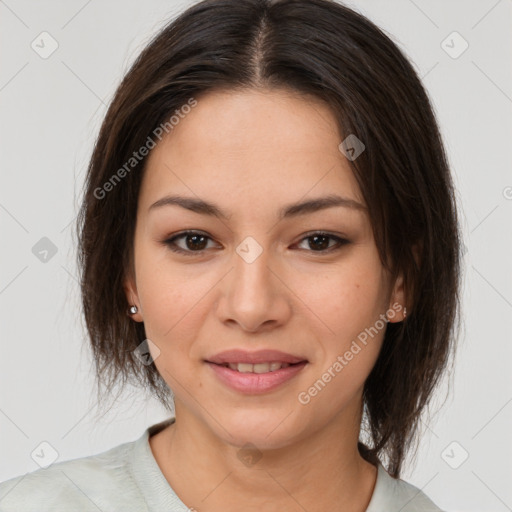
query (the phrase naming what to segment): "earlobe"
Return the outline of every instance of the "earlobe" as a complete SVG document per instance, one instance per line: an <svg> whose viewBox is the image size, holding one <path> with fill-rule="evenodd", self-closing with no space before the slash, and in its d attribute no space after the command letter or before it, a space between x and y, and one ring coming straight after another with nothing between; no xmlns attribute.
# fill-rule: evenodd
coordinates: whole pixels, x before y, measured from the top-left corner
<svg viewBox="0 0 512 512"><path fill-rule="evenodd" d="M127 301L126 311L128 316L129 316L134 320L138 322L143 322L142 314L139 301L137 292L136 287L132 278L130 277L126 277L124 282L123 287Z"/></svg>

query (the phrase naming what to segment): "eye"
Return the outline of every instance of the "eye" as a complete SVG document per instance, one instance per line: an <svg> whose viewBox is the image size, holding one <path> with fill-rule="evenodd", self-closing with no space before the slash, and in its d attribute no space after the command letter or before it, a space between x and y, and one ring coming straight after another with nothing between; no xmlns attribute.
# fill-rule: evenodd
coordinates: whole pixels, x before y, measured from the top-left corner
<svg viewBox="0 0 512 512"><path fill-rule="evenodd" d="M190 231L186 231L169 238L162 243L170 248L172 251L180 253L200 253L207 248L207 241L212 239L208 236L200 232ZM175 242L179 240L183 240L185 244L185 247L179 245Z"/></svg>
<svg viewBox="0 0 512 512"><path fill-rule="evenodd" d="M302 239L300 243L307 241L308 248L305 249L314 252L323 252L323 253L338 249L342 246L347 244L350 242L348 240L332 234L324 232L316 232L310 234ZM330 244L330 241L334 241L334 244Z"/></svg>
<svg viewBox="0 0 512 512"><path fill-rule="evenodd" d="M195 231L185 231L161 242L174 252L190 255L194 253L200 254L208 248L208 241L212 241L211 237L203 233ZM350 243L348 240L332 234L324 232L314 232L302 238L298 245L303 244L306 240L308 246L305 250L310 252L323 253L330 252L340 248L344 245ZM178 242L184 244L180 246Z"/></svg>

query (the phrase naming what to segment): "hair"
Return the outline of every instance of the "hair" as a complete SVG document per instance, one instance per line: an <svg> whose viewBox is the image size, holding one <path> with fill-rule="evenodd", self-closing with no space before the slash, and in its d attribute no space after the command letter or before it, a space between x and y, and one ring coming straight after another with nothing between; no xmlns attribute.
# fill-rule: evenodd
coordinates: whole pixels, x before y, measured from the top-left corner
<svg viewBox="0 0 512 512"><path fill-rule="evenodd" d="M145 366L133 352L146 338L144 323L134 322L127 314L128 305L123 286L124 279L133 269L133 244L138 197L147 158L143 158L130 172L121 173L137 149L142 147L173 112L202 95L216 90L283 89L325 102L336 117L343 140L352 133L366 145L358 159L349 162L366 203L380 260L393 279L403 273L408 317L402 322L388 323L379 357L364 385L363 400L365 422L371 443L357 443L362 457L373 463L387 459L387 472L398 478L405 456L418 436L420 417L446 369L456 342L459 311L461 245L454 187L432 105L415 69L390 37L365 17L338 2L327 0L205 0L193 5L170 22L149 42L127 72L114 95L104 119L89 164L76 228L79 240L78 258L84 319L91 344L98 386L109 394L116 383L136 382L169 409L172 393L153 363Z"/></svg>

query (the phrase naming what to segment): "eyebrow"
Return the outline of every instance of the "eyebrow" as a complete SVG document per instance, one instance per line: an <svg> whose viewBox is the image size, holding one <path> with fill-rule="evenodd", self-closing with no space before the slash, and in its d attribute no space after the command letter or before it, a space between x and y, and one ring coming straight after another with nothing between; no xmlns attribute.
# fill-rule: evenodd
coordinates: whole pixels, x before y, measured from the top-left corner
<svg viewBox="0 0 512 512"><path fill-rule="evenodd" d="M328 196L316 198L302 202L294 203L286 205L279 210L278 215L279 220L315 212L334 207L343 207L352 209L358 211L366 211L367 207L353 199L334 195L328 195ZM165 206L176 205L199 214L205 215L214 216L220 219L228 220L231 216L221 208L214 204L200 199L175 195L163 197L155 202L149 207L148 212Z"/></svg>

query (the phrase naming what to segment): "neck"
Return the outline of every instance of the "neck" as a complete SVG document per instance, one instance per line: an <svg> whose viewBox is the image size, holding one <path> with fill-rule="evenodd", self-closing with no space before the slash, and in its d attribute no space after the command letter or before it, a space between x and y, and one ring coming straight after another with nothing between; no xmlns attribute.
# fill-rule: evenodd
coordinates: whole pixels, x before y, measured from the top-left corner
<svg viewBox="0 0 512 512"><path fill-rule="evenodd" d="M201 512L231 512L242 508L248 512L299 511L312 512L337 508L349 512L364 512L371 498L376 479L377 469L362 458L358 451L359 421L346 421L350 411L343 412L320 430L286 446L261 452L255 448L247 447L242 449L226 443L212 432L205 423L176 404L176 422L150 439L150 444L158 464L172 488L187 506ZM350 414L357 420L357 415Z"/></svg>

